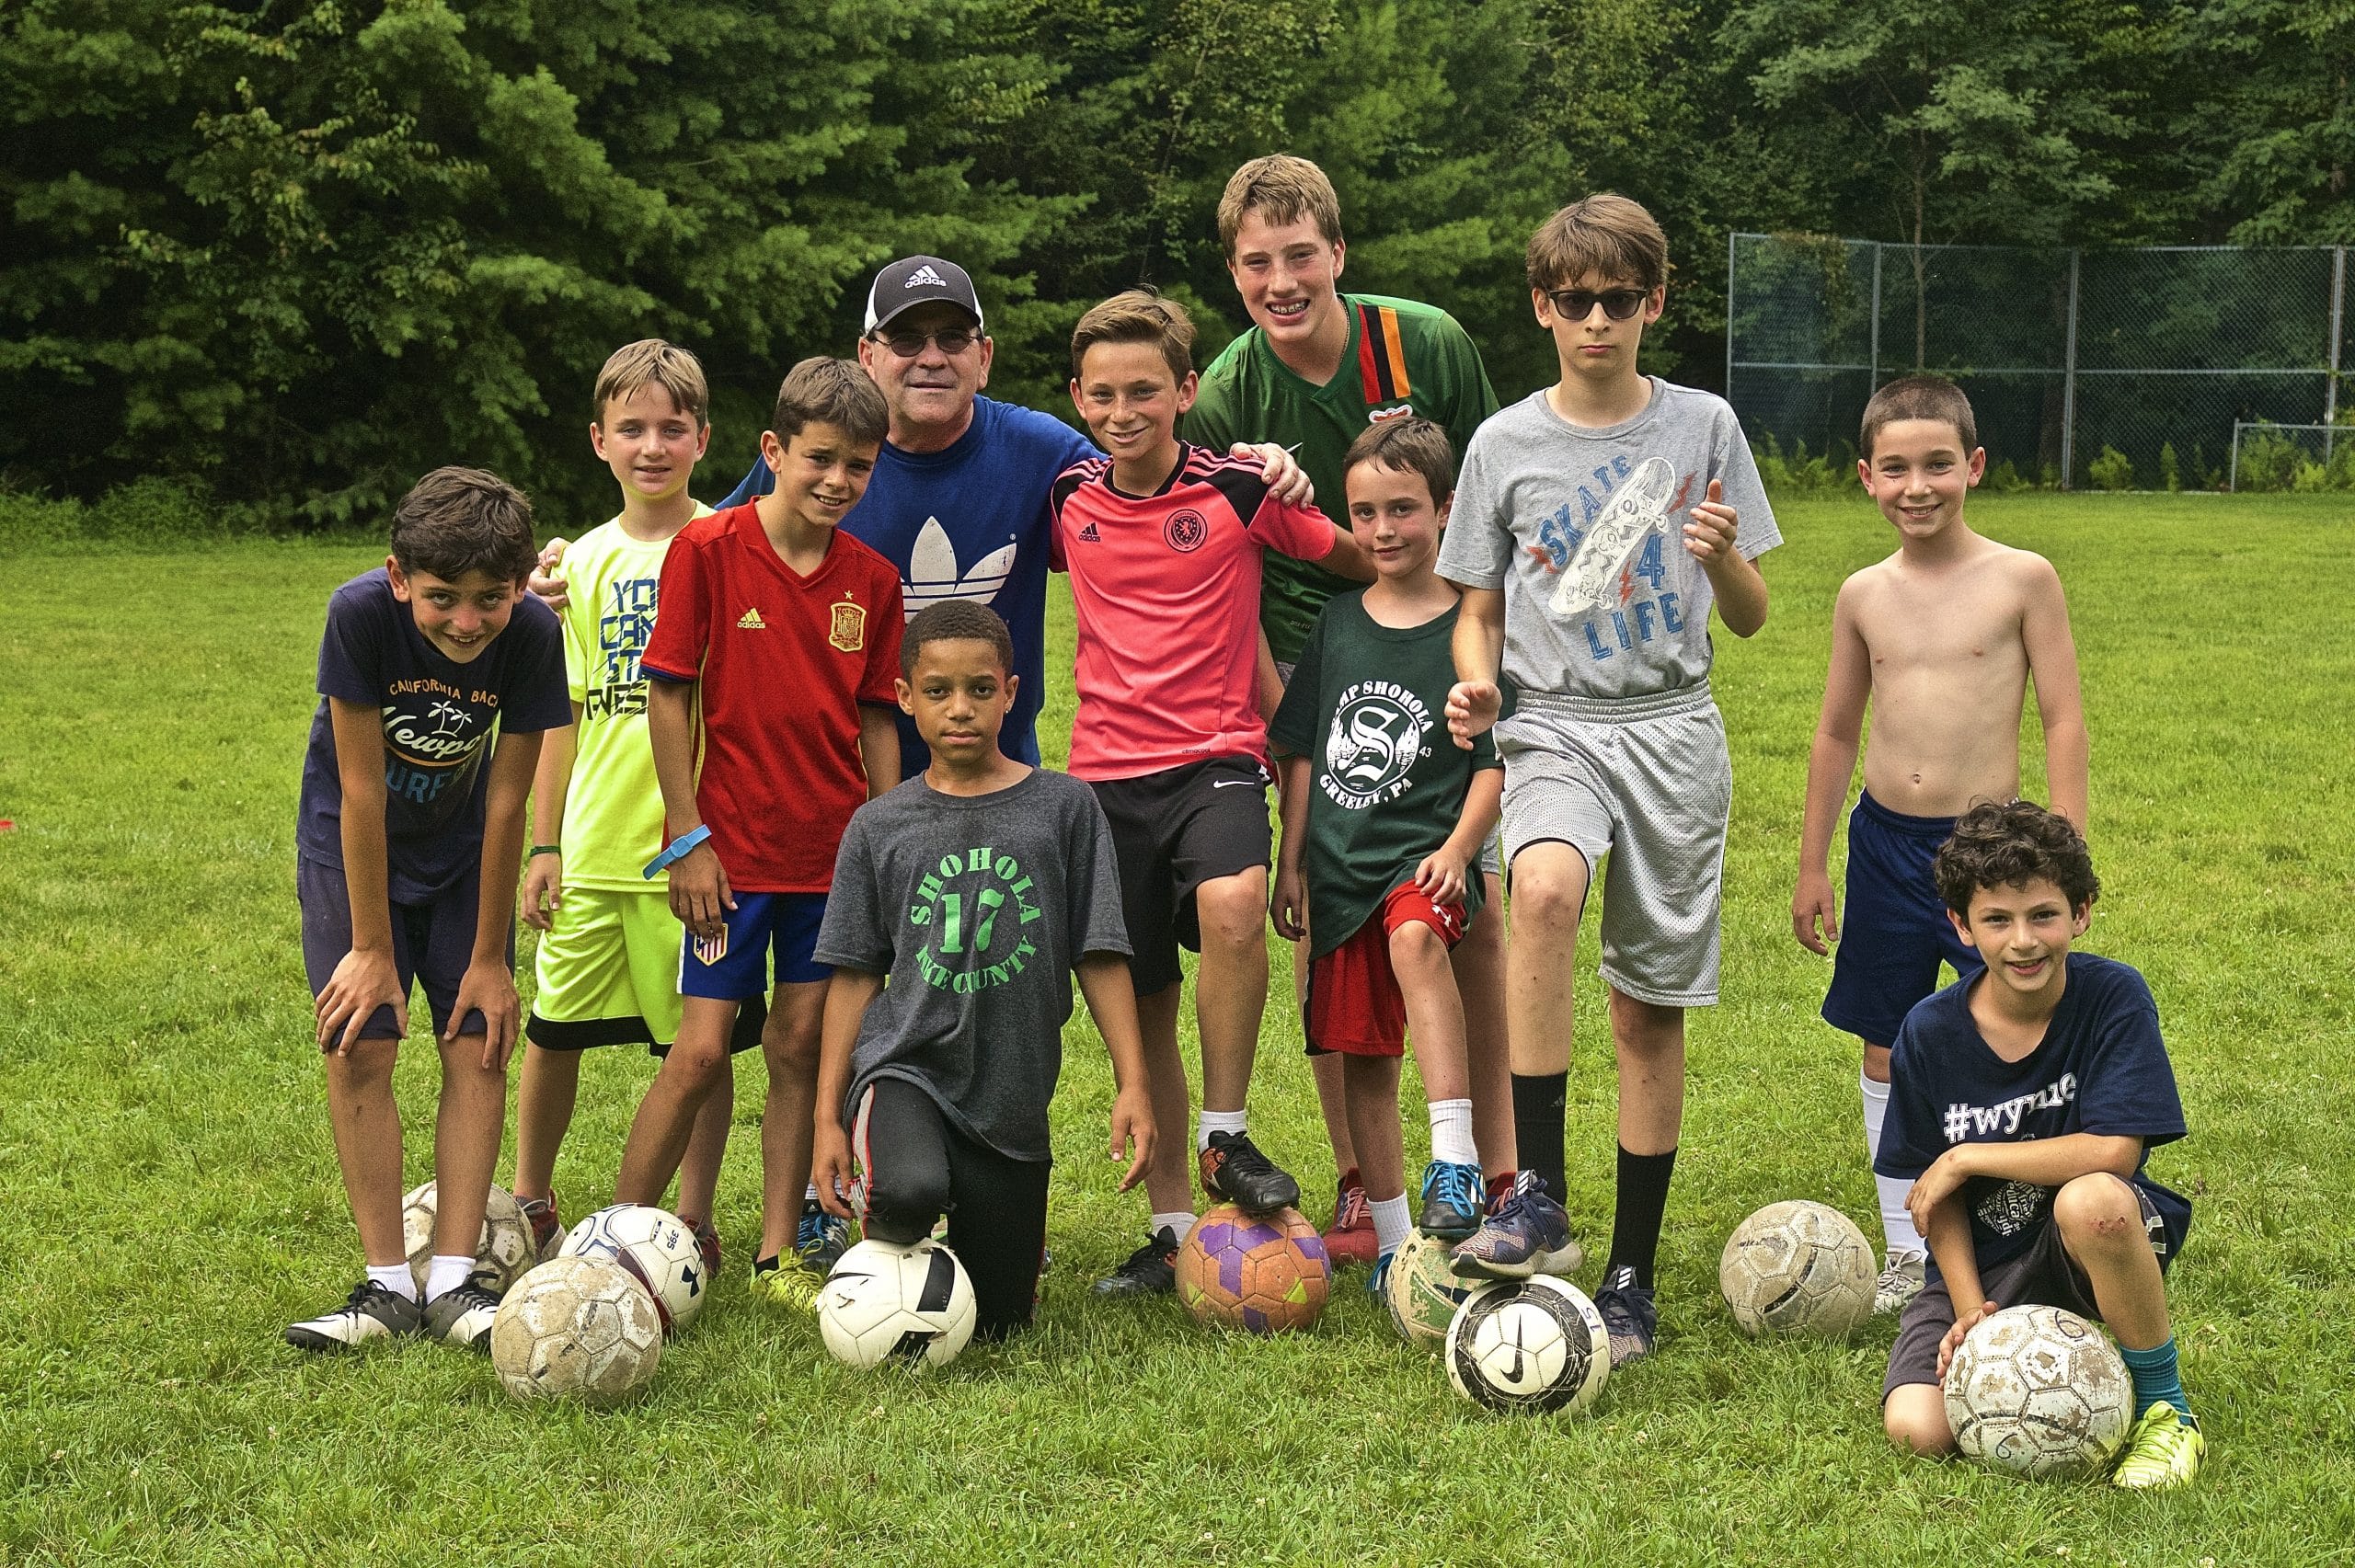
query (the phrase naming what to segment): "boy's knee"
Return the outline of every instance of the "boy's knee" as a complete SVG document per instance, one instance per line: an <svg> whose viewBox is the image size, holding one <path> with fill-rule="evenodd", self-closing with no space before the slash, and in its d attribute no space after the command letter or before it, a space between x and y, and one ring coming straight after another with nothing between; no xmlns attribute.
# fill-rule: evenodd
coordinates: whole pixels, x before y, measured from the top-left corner
<svg viewBox="0 0 2355 1568"><path fill-rule="evenodd" d="M1435 929L1419 920L1410 920L1389 933L1388 947L1394 970L1427 972L1446 964L1449 953L1445 942Z"/></svg>
<svg viewBox="0 0 2355 1568"><path fill-rule="evenodd" d="M949 1203L949 1184L946 1167L867 1173L867 1208L863 1222L865 1234L894 1244L912 1245L928 1236Z"/></svg>
<svg viewBox="0 0 2355 1568"><path fill-rule="evenodd" d="M401 1043L397 1038L370 1037L355 1041L347 1054L327 1053L323 1058L327 1074L337 1087L348 1091L389 1085Z"/></svg>
<svg viewBox="0 0 2355 1568"><path fill-rule="evenodd" d="M1197 920L1204 945L1214 944L1231 946L1264 945L1263 929L1266 921L1265 872L1252 871L1206 881L1194 893Z"/></svg>
<svg viewBox="0 0 2355 1568"><path fill-rule="evenodd" d="M436 1039L444 1074L458 1074L504 1082L508 1070L506 1061L500 1061L486 1066L484 1060L487 1039L483 1034L463 1034L449 1040Z"/></svg>
<svg viewBox="0 0 2355 1568"><path fill-rule="evenodd" d="M728 1067L728 1053L724 1045L682 1040L673 1045L663 1059L661 1073L696 1089L706 1088L717 1081Z"/></svg>
<svg viewBox="0 0 2355 1568"><path fill-rule="evenodd" d="M1577 861L1575 870L1570 864L1551 856L1533 860L1526 855L1516 863L1511 887L1513 921L1522 929L1534 925L1575 928L1581 916L1588 883L1582 860Z"/></svg>
<svg viewBox="0 0 2355 1568"><path fill-rule="evenodd" d="M1884 1405L1884 1431L1893 1447L1923 1457L1941 1458L1955 1450L1953 1433L1945 1413L1943 1393L1936 1384L1907 1384L1891 1391Z"/></svg>
<svg viewBox="0 0 2355 1568"><path fill-rule="evenodd" d="M774 1078L779 1071L814 1077L820 1059L821 1031L812 1023L810 1026L783 1023L774 1013L763 1037L763 1050Z"/></svg>
<svg viewBox="0 0 2355 1568"><path fill-rule="evenodd" d="M2131 1185L2108 1172L2096 1172L2076 1177L2062 1185L2055 1196L2053 1216L2064 1240L2074 1244L2103 1244L2142 1239L2144 1230L2139 1200Z"/></svg>

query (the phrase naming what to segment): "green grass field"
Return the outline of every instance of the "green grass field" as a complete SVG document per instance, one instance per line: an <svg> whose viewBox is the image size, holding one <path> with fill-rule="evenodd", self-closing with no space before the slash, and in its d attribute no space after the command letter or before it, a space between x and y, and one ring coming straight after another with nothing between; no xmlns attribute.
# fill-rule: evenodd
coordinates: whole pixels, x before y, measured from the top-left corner
<svg viewBox="0 0 2355 1568"><path fill-rule="evenodd" d="M1099 1305L1085 1285L1134 1245L1143 1215L1101 1155L1109 1077L1083 1011L1066 1042L1046 1304L1033 1333L922 1379L851 1374L826 1360L812 1324L759 1309L743 1293L757 1207L757 1067L743 1088L719 1217L730 1260L711 1308L638 1405L606 1415L511 1403L485 1364L423 1342L350 1360L310 1360L281 1345L281 1326L342 1296L359 1263L330 1147L296 941L291 826L325 596L378 557L350 541L0 557L0 1561L34 1562L1339 1562L2314 1563L2355 1562L2355 1210L2350 1089L2349 702L2355 656L2338 573L2355 569L2355 533L2336 498L2045 497L1976 503L1983 530L2051 556L2070 591L2094 744L2093 843L2107 891L2085 946L2141 966L2157 995L2193 1133L2154 1165L2198 1210L2173 1289L2186 1379L2212 1446L2196 1491L2151 1499L1899 1459L1883 1445L1876 1405L1888 1330L1846 1345L1745 1342L1716 1296L1717 1250L1743 1213L1784 1196L1833 1201L1878 1235L1858 1127L1855 1047L1815 1016L1828 967L1795 946L1786 918L1807 752L1838 580L1890 548L1887 529L1860 499L1786 505L1770 626L1750 644L1721 636L1717 686L1736 754L1723 1005L1694 1019L1684 1150L1662 1259L1662 1353L1615 1379L1588 1418L1494 1419L1457 1401L1432 1358L1400 1345L1352 1273L1315 1333L1272 1344L1205 1334L1173 1304ZM1612 1086L1589 932L1572 1085L1570 1213L1598 1255L1608 1235ZM1302 1175L1321 1220L1330 1181L1295 1021L1271 1007L1254 1104L1259 1141ZM575 1216L603 1198L649 1059L614 1050L594 1056L557 1185ZM415 1046L398 1081L410 1116L409 1170L426 1173L433 1054Z"/></svg>

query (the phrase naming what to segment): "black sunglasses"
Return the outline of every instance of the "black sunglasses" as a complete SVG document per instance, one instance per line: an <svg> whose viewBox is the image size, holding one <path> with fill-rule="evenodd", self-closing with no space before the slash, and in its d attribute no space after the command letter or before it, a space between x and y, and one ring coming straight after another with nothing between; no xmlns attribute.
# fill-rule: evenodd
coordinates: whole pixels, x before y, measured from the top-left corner
<svg viewBox="0 0 2355 1568"><path fill-rule="evenodd" d="M1557 315L1573 324L1584 322L1597 303L1601 303L1607 317L1616 321L1625 321L1637 315L1648 299L1648 291L1631 288L1599 291L1575 289L1547 292L1547 297Z"/></svg>
<svg viewBox="0 0 2355 1568"><path fill-rule="evenodd" d="M944 355L953 357L962 352L977 340L979 334L972 330L961 327L951 327L930 333L904 330L876 335L877 340L886 345L897 358L911 359L922 354L928 342L937 347Z"/></svg>

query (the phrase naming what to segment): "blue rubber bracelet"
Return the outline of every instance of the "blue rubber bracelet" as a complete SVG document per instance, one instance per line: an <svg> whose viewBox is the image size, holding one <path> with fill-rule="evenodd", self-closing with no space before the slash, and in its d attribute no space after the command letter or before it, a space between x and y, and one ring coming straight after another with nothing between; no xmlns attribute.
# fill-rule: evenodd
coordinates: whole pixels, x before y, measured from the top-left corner
<svg viewBox="0 0 2355 1568"><path fill-rule="evenodd" d="M642 875L645 879L651 880L709 839L711 830L707 824L699 826L678 838L644 867Z"/></svg>

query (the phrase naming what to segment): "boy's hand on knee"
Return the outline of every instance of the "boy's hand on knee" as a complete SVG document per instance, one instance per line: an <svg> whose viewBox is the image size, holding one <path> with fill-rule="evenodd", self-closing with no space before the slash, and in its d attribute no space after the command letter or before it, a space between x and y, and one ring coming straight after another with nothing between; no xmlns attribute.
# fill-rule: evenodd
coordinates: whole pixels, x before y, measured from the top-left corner
<svg viewBox="0 0 2355 1568"><path fill-rule="evenodd" d="M361 1029L379 1006L389 1005L394 1009L396 1026L405 1034L408 1018L408 996L390 954L353 950L346 954L316 1000L316 1042L322 1050L347 1057Z"/></svg>
<svg viewBox="0 0 2355 1568"><path fill-rule="evenodd" d="M1495 726L1501 709L1501 692L1495 681L1458 681L1450 691L1445 708L1449 730L1458 748L1470 750L1476 738Z"/></svg>
<svg viewBox="0 0 2355 1568"><path fill-rule="evenodd" d="M511 970L498 958L478 958L471 962L463 978L442 1039L444 1044L455 1042L469 1012L480 1010L485 1019L485 1045L480 1065L486 1071L503 1070L520 1033L521 1002Z"/></svg>
<svg viewBox="0 0 2355 1568"><path fill-rule="evenodd" d="M1290 941L1298 942L1307 935L1305 878L1299 866L1280 867L1270 897L1269 910L1271 921L1280 935Z"/></svg>
<svg viewBox="0 0 2355 1568"><path fill-rule="evenodd" d="M1157 1130L1143 1086L1132 1084L1117 1093L1111 1113L1109 1157L1116 1162L1130 1155L1130 1164L1118 1187L1120 1192L1130 1191L1139 1184L1152 1162L1157 1143Z"/></svg>
<svg viewBox="0 0 2355 1568"><path fill-rule="evenodd" d="M1936 1373L1941 1385L1953 1357L1970 1331L2001 1310L1999 1303L1990 1299L1985 1301L1974 1311L1959 1317L1941 1340L1936 1365Z"/></svg>
<svg viewBox="0 0 2355 1568"><path fill-rule="evenodd" d="M696 939L708 942L718 937L725 929L725 915L736 908L724 867L707 841L697 846L670 868L669 895L672 910Z"/></svg>
<svg viewBox="0 0 2355 1568"><path fill-rule="evenodd" d="M551 929L553 913L560 907L562 893L562 857L558 852L533 855L528 864L521 898L521 914L525 923L545 933Z"/></svg>
<svg viewBox="0 0 2355 1568"><path fill-rule="evenodd" d="M1465 901L1469 857L1443 847L1427 857L1419 864L1415 877L1416 887L1435 905L1460 907Z"/></svg>
<svg viewBox="0 0 2355 1568"><path fill-rule="evenodd" d="M813 1135L810 1181L816 1185L821 1209L844 1219L856 1219L849 1199L854 1173L847 1138L838 1118L821 1109L816 1117Z"/></svg>
<svg viewBox="0 0 2355 1568"><path fill-rule="evenodd" d="M1839 935L1835 897L1827 875L1811 871L1799 876L1791 908L1793 933L1800 944L1819 956L1828 955L1828 944L1838 943Z"/></svg>

